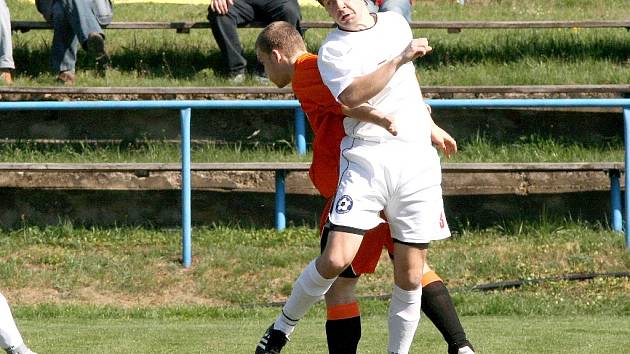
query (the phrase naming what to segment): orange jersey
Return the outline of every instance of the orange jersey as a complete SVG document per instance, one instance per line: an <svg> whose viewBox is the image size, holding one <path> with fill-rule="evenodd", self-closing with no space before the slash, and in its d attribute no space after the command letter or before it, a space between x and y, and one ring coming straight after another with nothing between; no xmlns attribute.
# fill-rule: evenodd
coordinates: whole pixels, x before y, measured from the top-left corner
<svg viewBox="0 0 630 354"><path fill-rule="evenodd" d="M340 156L340 143L345 134L343 124L344 115L339 104L332 95L327 87L323 82L317 66L317 55L306 53L297 58L294 68L294 75L292 81L292 88L304 111L314 132L313 151L313 160L309 172L311 180L322 196L329 198L333 196L337 187Z"/></svg>
<svg viewBox="0 0 630 354"><path fill-rule="evenodd" d="M313 150L313 160L309 172L311 180L322 196L326 197L328 201L322 213L320 223L320 231L326 221L331 203L337 187L340 156L340 143L345 134L343 123L344 115L339 104L332 95L327 87L323 82L317 66L317 55L308 53L302 55L296 60L292 85L293 90L307 117L314 133ZM352 268L356 274L373 273L380 258L384 246L389 252L393 253L393 244L387 224L381 224L377 227L367 232L359 250L352 263Z"/></svg>

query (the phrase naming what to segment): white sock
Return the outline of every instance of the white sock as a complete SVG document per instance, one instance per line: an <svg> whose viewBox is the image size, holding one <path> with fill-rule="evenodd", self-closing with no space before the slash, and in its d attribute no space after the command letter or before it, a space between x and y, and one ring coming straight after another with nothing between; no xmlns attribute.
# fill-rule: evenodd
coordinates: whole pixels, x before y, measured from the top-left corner
<svg viewBox="0 0 630 354"><path fill-rule="evenodd" d="M5 349L11 347L18 347L24 344L23 340L17 328L7 301L5 297L0 293L0 348Z"/></svg>
<svg viewBox="0 0 630 354"><path fill-rule="evenodd" d="M394 284L391 301L389 315L389 331L388 352L398 354L407 354L409 350L420 319L421 306L422 286L415 290L407 291L400 288Z"/></svg>
<svg viewBox="0 0 630 354"><path fill-rule="evenodd" d="M315 266L315 261L312 261L303 271L298 278L294 285L290 296L283 308L281 313L274 324L274 328L283 331L287 336L292 333L299 320L303 317L313 304L320 300L329 289L336 278L328 279L322 277L317 270Z"/></svg>

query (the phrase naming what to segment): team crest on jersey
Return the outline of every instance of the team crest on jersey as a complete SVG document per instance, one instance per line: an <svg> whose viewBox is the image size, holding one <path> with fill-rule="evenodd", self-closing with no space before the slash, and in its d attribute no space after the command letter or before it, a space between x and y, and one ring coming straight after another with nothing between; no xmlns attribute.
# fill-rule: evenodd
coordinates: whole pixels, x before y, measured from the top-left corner
<svg viewBox="0 0 630 354"><path fill-rule="evenodd" d="M339 214L347 213L351 210L353 206L353 202L352 198L348 195L343 195L337 202L335 208L336 212Z"/></svg>

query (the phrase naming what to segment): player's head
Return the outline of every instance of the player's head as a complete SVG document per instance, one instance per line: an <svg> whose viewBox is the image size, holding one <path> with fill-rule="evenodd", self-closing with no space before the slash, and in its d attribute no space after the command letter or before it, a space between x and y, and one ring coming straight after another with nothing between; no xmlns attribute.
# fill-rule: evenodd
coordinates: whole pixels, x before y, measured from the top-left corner
<svg viewBox="0 0 630 354"><path fill-rule="evenodd" d="M350 30L356 30L365 28L366 22L372 22L366 0L317 0L326 10L330 16L340 28Z"/></svg>
<svg viewBox="0 0 630 354"><path fill-rule="evenodd" d="M258 37L256 43L256 52L258 60L265 67L265 72L270 80L279 87L283 87L290 83L292 78L294 61L296 57L306 52L306 47L302 37L295 27L288 22L280 21L276 21L265 27Z"/></svg>

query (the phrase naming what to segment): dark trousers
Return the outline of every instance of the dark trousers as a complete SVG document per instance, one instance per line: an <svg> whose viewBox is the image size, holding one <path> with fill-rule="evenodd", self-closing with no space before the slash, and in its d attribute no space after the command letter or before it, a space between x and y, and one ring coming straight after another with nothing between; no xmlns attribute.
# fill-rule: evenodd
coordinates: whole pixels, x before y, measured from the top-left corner
<svg viewBox="0 0 630 354"><path fill-rule="evenodd" d="M243 51L237 31L237 27L244 26L252 22L261 22L267 24L276 21L285 21L291 23L300 31L301 12L297 0L235 0L233 4L226 15L218 15L209 9L208 17L214 37L222 53L227 69L228 74L236 74L244 71L247 65L247 61L243 56Z"/></svg>

